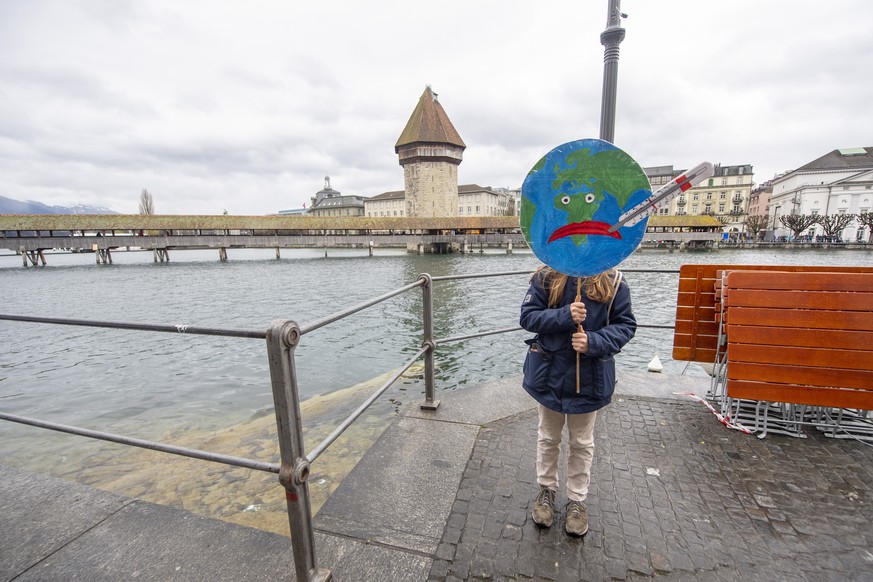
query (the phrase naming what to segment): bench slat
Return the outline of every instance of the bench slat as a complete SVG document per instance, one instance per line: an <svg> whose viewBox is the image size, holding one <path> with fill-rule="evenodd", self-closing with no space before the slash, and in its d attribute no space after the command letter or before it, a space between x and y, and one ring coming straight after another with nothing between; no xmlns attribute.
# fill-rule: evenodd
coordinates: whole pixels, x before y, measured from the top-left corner
<svg viewBox="0 0 873 582"><path fill-rule="evenodd" d="M705 321L703 322L698 322L696 330L698 334L703 335L718 336L718 324L714 321ZM689 320L680 320L675 322L675 335L682 335L691 334L693 329L693 322Z"/></svg>
<svg viewBox="0 0 873 582"><path fill-rule="evenodd" d="M729 324L726 329L732 343L741 344L760 344L763 340L773 345L804 347L853 349L860 345L873 347L873 332L867 331L849 331L841 329L829 329L824 332L819 329L801 329L782 327L768 327L756 325L737 325Z"/></svg>
<svg viewBox="0 0 873 582"><path fill-rule="evenodd" d="M842 311L869 311L873 305L873 292L806 291L806 290L787 291L782 290L746 289L737 289L732 287L725 295L725 306L729 308L736 307L763 307L789 309L816 309Z"/></svg>
<svg viewBox="0 0 873 582"><path fill-rule="evenodd" d="M727 367L727 380L740 380L757 381L778 384L805 385L823 387L837 387L868 390L873 391L873 370L854 370L831 368L807 368L794 365L781 365L740 362L733 362L729 359ZM729 390L727 396L732 396Z"/></svg>
<svg viewBox="0 0 873 582"><path fill-rule="evenodd" d="M729 396L735 398L773 402L788 402L813 406L826 406L830 407L869 410L873 409L873 391L824 388L820 388L805 386L778 385L758 382L734 381L729 380L727 386Z"/></svg>
<svg viewBox="0 0 873 582"><path fill-rule="evenodd" d="M839 329L859 331L873 330L873 312L841 312L814 310L775 310L763 308L730 308L728 323L729 329L731 325L754 325L793 328L797 327L798 323L802 323L803 328L825 329Z"/></svg>
<svg viewBox="0 0 873 582"><path fill-rule="evenodd" d="M770 271L771 275L762 278L760 272L727 269L730 273L730 284L733 289L795 290L801 289L805 291L870 291L870 279L864 273L840 272L839 276L834 278L834 272L786 272L778 270ZM834 267L835 272L839 272L840 267Z"/></svg>
<svg viewBox="0 0 873 582"><path fill-rule="evenodd" d="M754 363L796 366L804 368L830 368L863 370L870 369L873 361L873 351L854 349L828 349L805 347L791 347L775 345L768 345L740 344L730 343L728 353L728 366L741 363ZM792 382L790 373L786 382Z"/></svg>
<svg viewBox="0 0 873 582"><path fill-rule="evenodd" d="M672 356L674 360L681 361L714 362L716 355L716 350L701 348L699 345L694 347L682 346L678 346L674 345Z"/></svg>

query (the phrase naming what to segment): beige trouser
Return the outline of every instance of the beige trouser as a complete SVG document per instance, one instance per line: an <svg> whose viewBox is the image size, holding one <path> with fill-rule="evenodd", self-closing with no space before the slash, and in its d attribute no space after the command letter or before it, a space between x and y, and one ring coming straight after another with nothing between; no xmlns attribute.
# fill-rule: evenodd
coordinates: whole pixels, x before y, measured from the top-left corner
<svg viewBox="0 0 873 582"><path fill-rule="evenodd" d="M588 492L594 449L594 429L596 412L580 414L563 414L538 405L539 417L537 451L537 484L558 491L558 468L561 439L565 420L568 428L569 438L569 450L567 468L566 492L569 500L585 502Z"/></svg>

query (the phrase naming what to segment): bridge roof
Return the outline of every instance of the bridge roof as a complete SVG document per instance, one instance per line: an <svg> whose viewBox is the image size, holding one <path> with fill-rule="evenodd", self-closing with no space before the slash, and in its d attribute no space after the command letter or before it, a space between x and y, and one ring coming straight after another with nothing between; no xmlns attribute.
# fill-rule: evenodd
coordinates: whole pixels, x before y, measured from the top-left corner
<svg viewBox="0 0 873 582"><path fill-rule="evenodd" d="M404 217L400 218L354 217L334 217L283 215L256 216L205 215L21 215L8 214L0 216L0 231L33 230L82 230L87 231L110 230L194 230L198 229L219 230L417 230L483 229L510 229L519 227L519 217Z"/></svg>
<svg viewBox="0 0 873 582"><path fill-rule="evenodd" d="M706 215L689 215L670 216L650 216L648 223L647 228L666 227L679 227L702 228L721 228L724 226L714 216Z"/></svg>

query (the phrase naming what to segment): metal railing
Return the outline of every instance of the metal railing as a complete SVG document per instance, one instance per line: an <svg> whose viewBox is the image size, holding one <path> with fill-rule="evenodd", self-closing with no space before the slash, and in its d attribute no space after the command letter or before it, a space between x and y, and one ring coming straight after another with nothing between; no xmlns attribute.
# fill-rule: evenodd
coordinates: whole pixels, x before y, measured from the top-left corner
<svg viewBox="0 0 873 582"><path fill-rule="evenodd" d="M331 580L331 570L317 567L310 498L307 483L312 463L420 358L424 357L425 401L419 406L425 410L436 410L440 403L435 398L435 349L440 345L522 330L519 326L478 332L446 338L435 338L433 320L433 282L491 277L531 275L529 270L434 277L423 273L416 281L317 320L300 325L291 320L275 320L266 331L206 328L181 325L162 325L40 317L0 314L0 320L59 325L79 326L193 335L204 335L266 340L270 375L276 417L280 456L280 464L269 463L56 423L0 412L0 419L51 430L208 461L278 474L280 482L285 489L296 577L300 582L325 582ZM423 336L421 348L331 433L309 453L305 452L295 358L295 350L302 336L418 287L422 289L422 310ZM674 270L625 270L624 273L679 273ZM673 329L673 326L637 324L639 328Z"/></svg>

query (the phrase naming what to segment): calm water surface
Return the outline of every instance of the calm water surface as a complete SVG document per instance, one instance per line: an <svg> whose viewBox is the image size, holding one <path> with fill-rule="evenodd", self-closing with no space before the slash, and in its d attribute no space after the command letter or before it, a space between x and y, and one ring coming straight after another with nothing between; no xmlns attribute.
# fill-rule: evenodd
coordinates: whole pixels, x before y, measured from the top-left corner
<svg viewBox="0 0 873 582"><path fill-rule="evenodd" d="M364 251L342 250L283 250L283 259L276 260L273 250L229 250L229 262L219 263L216 251L176 251L168 263L155 263L149 252L115 252L113 265L95 265L93 254L48 254L48 267L22 268L20 256L0 255L1 312L11 314L201 327L264 330L277 318L307 323L416 280L422 272L437 276L523 270L532 272L540 263L530 252L422 256L386 249L369 258ZM192 433L211 435L271 414L272 402L264 341L47 325L0 321L0 411L149 439L169 439ZM367 396L348 397L342 390L363 383L365 392L379 385L377 378L401 366L421 345L421 293L417 289L304 336L296 352L301 397L328 396L327 403L306 418L308 434L323 434ZM434 283L436 337L447 337L517 325L519 305L527 287L527 275ZM76 479L86 466L110 461L118 446L0 421L0 462ZM526 332L517 332L438 347L437 390L453 390L521 372ZM705 253L636 252L621 265L623 270L648 269L675 271L685 263L849 265L872 265L871 254L864 251L724 251ZM677 273L628 273L635 313L640 324L672 325L675 309ZM656 352L669 372L683 372L687 363L671 361L672 331L641 329L617 359L619 366L643 369ZM424 398L419 370L394 388L369 413L371 426L384 426L402 405Z"/></svg>

